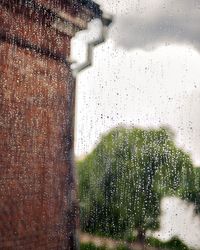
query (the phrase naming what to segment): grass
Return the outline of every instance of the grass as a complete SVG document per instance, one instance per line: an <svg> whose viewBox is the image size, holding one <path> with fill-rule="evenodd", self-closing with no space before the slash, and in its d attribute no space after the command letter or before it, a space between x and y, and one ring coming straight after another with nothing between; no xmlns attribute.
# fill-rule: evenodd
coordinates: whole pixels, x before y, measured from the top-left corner
<svg viewBox="0 0 200 250"><path fill-rule="evenodd" d="M98 247L91 243L82 243L80 246L80 250L109 250L108 248L104 247ZM122 245L116 248L118 249L115 250L127 250L129 249L125 246Z"/></svg>
<svg viewBox="0 0 200 250"><path fill-rule="evenodd" d="M155 238L149 238L146 240L146 244L149 246L156 247L164 249L177 250L192 250L186 246L182 241L175 237L173 238L169 241L165 242L163 242Z"/></svg>
<svg viewBox="0 0 200 250"><path fill-rule="evenodd" d="M91 243L82 243L80 246L80 250L107 250L107 248L105 247L98 247Z"/></svg>
<svg viewBox="0 0 200 250"><path fill-rule="evenodd" d="M175 237L170 240L171 241L163 242L155 238L147 238L146 242L146 246L149 246L157 248L160 250L162 249L175 250L191 250L190 248L185 245L182 241ZM110 250L105 246L98 247L91 243L82 243L80 246L80 250ZM128 248L126 246L122 245L118 247L117 246L116 250L128 250Z"/></svg>

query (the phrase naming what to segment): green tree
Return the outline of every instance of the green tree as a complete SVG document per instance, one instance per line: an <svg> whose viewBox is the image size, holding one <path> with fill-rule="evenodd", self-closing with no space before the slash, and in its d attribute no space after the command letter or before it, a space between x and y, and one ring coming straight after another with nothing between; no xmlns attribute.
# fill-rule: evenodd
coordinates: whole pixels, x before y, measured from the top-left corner
<svg viewBox="0 0 200 250"><path fill-rule="evenodd" d="M78 162L79 186L81 213L81 226L83 231L115 237L120 237L135 230L137 231L137 240L144 244L146 229L154 230L158 229L159 225L160 205L161 198L165 195L173 195L177 194L182 197L190 190L190 186L187 180L194 177L192 164L189 155L185 153L174 144L172 133L168 130L164 128L156 129L148 129L119 127L114 129L102 137L100 142L93 151L83 160Z"/></svg>
<svg viewBox="0 0 200 250"><path fill-rule="evenodd" d="M200 167L195 167L194 170L194 177L193 179L189 179L188 177L188 183L189 181L190 185L189 191L184 193L184 198L190 202L192 202L195 206L195 211L199 216L200 212Z"/></svg>

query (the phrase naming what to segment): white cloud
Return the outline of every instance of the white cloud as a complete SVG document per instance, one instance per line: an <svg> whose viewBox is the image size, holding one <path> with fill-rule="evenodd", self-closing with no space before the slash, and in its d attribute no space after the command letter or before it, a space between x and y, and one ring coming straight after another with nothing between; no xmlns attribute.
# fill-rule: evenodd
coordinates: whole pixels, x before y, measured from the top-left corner
<svg viewBox="0 0 200 250"><path fill-rule="evenodd" d="M154 0L148 1L144 0L134 1L120 1L116 1L116 4L111 1L98 1L102 2L102 6L105 6L105 11L115 13L116 15L111 34L111 37L116 41L118 45L122 46L128 49L135 49L139 48L147 50L153 49L161 45L170 44L188 44L194 47L198 50L200 50L200 0L159 0L161 1Z"/></svg>

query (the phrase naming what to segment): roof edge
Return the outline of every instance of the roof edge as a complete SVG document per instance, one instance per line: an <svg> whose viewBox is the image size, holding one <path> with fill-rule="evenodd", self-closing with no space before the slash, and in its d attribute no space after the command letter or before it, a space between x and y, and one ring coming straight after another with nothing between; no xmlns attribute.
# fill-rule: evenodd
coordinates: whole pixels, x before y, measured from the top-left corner
<svg viewBox="0 0 200 250"><path fill-rule="evenodd" d="M94 13L94 18L101 18L103 14L103 12L100 8L100 5L91 0L78 0L78 2L82 5L83 5L87 8Z"/></svg>

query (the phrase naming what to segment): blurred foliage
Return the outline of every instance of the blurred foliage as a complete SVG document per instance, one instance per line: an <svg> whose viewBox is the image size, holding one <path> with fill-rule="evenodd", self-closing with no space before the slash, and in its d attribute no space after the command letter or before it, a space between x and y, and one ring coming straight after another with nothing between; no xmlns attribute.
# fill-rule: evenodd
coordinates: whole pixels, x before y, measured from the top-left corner
<svg viewBox="0 0 200 250"><path fill-rule="evenodd" d="M167 128L153 129L131 128L119 127L112 130L107 134L102 137L100 142L96 147L84 160L77 162L79 181L79 190L81 214L81 228L83 231L116 238L123 238L135 230L138 232L138 240L144 240L146 229L155 230L159 228L160 203L162 196L175 195L190 200L197 200L196 195L196 189L194 186L194 169L189 155L175 145L172 132Z"/></svg>
<svg viewBox="0 0 200 250"><path fill-rule="evenodd" d="M182 241L175 237L168 241L164 242L152 237L150 237L146 239L146 249L148 250L148 247L154 247L159 249L160 250L168 249L169 250L192 250L186 246ZM91 243L82 243L80 247L80 250L109 250L109 248L103 247L98 247ZM130 249L128 247L124 245L119 245L116 250L126 250Z"/></svg>
<svg viewBox="0 0 200 250"><path fill-rule="evenodd" d="M82 243L80 246L80 250L109 250L109 248L105 247L98 247L91 243ZM123 245L119 245L116 249L117 250L129 250L129 248L127 248L127 247Z"/></svg>
<svg viewBox="0 0 200 250"><path fill-rule="evenodd" d="M107 250L107 248L105 247L98 247L91 243L82 243L80 246L80 250Z"/></svg>
<svg viewBox="0 0 200 250"><path fill-rule="evenodd" d="M163 242L157 239L153 238L147 238L146 242L148 246L156 247L160 249L160 248L162 249L179 250L190 250L182 241L175 237L173 238L169 241L165 242Z"/></svg>
<svg viewBox="0 0 200 250"><path fill-rule="evenodd" d="M194 203L196 212L198 215L200 212L200 168L195 167L194 170L194 174L195 178L193 184L192 182L193 186L191 189L189 193L189 195L186 195L186 199L189 201Z"/></svg>

